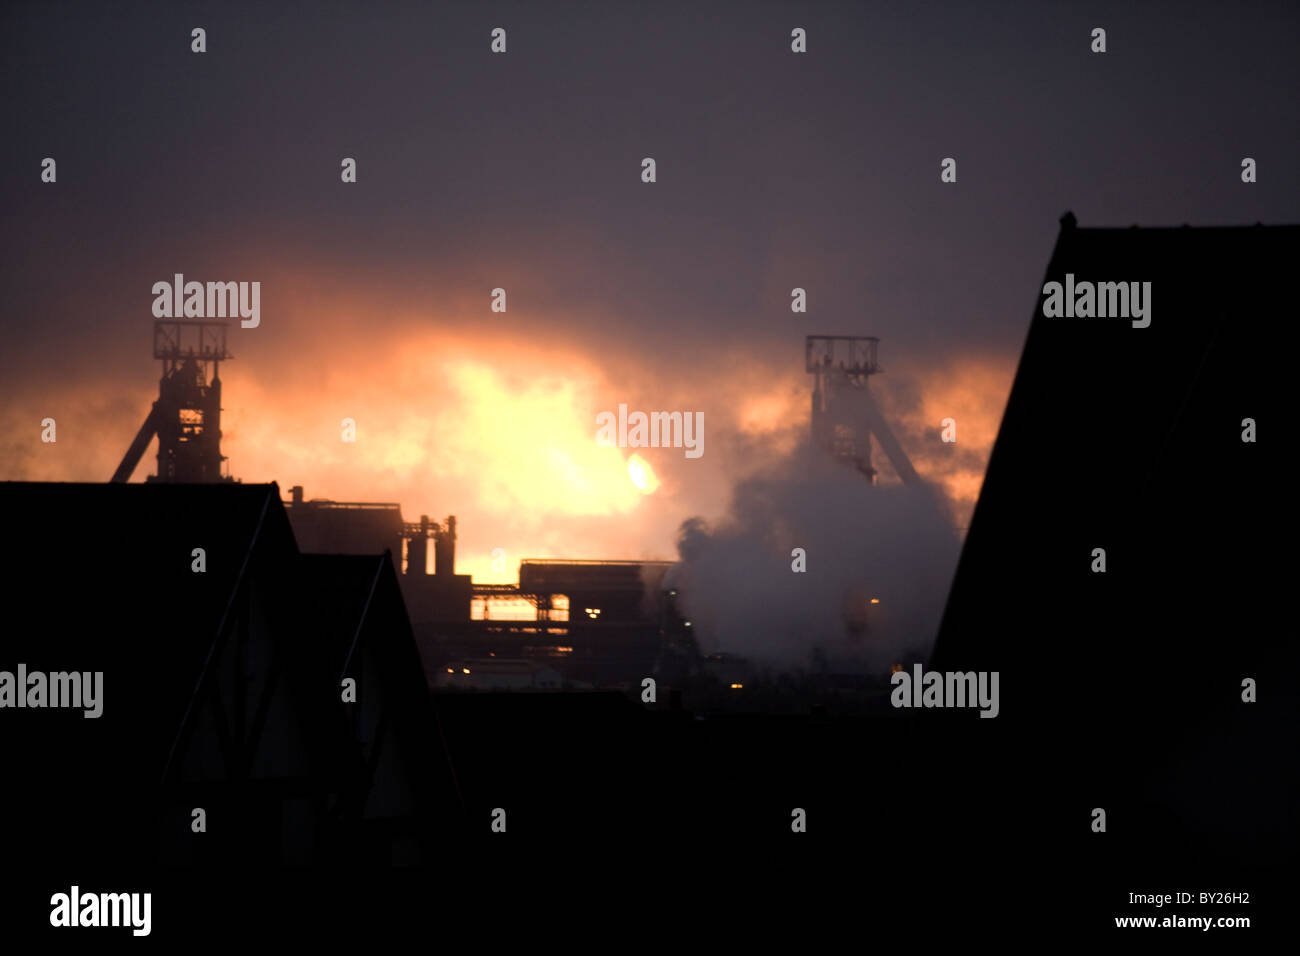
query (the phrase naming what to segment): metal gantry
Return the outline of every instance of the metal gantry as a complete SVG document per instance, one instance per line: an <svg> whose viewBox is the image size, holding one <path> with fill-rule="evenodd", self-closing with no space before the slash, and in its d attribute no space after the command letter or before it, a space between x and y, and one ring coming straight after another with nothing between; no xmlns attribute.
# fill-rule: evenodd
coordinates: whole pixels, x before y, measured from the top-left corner
<svg viewBox="0 0 1300 956"><path fill-rule="evenodd" d="M158 437L157 474L146 478L149 482L229 482L234 480L222 469L225 459L220 450L221 382L219 376L219 363L232 357L226 348L227 322L160 320L154 324L154 357L163 363L158 396L110 481L119 483L128 481L153 438Z"/></svg>

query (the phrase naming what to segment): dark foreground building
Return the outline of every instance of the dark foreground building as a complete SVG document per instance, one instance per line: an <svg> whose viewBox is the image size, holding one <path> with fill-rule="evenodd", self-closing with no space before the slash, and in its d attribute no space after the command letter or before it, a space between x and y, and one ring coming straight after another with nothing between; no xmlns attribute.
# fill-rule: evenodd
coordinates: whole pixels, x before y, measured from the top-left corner
<svg viewBox="0 0 1300 956"><path fill-rule="evenodd" d="M983 783L962 789L961 804L973 808L967 833L1025 873L1049 874L1038 902L1080 913L1121 915L1128 891L1247 889L1298 853L1294 777L1297 731L1297 646L1283 604L1290 587L1293 528L1277 450L1290 440L1279 388L1296 353L1294 274L1300 227L1080 229L1067 213L1043 282L1151 282L1150 325L1140 329L1124 318L1048 318L1041 293L958 568L932 662L936 670L1000 670L1002 703L997 721L978 721L966 760L954 754L954 778ZM1257 681L1257 703L1242 701L1245 679ZM1092 832L1093 810L1106 811L1106 833ZM1105 573L1094 572L1094 548L1105 550ZM1259 441L1242 441L1253 420Z"/></svg>
<svg viewBox="0 0 1300 956"><path fill-rule="evenodd" d="M298 551L275 485L203 484L3 484L0 489L10 561L2 589L8 620L0 653L0 671L102 673L101 716L87 719L81 709L7 708L3 714L5 758L17 769L3 797L10 850L36 860L61 860L71 872L93 872L104 866L174 864L257 866L350 861L389 864L427 859L430 816L456 800L429 713L424 678L389 557L304 556ZM344 681L355 681L355 703L345 700Z"/></svg>

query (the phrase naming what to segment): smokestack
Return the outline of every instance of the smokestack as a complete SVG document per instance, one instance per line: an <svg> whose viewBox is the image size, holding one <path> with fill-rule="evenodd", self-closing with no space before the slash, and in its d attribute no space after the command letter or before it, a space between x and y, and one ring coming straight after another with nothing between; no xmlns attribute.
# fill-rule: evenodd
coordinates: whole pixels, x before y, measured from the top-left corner
<svg viewBox="0 0 1300 956"><path fill-rule="evenodd" d="M406 574L411 575L427 575L427 553L430 521L427 515L421 515L419 532L407 539L407 567Z"/></svg>
<svg viewBox="0 0 1300 956"><path fill-rule="evenodd" d="M446 518L446 527L435 538L435 574L440 576L445 575L450 576L455 574L455 555L456 519L454 515Z"/></svg>
<svg viewBox="0 0 1300 956"><path fill-rule="evenodd" d="M298 506L302 505L304 496L304 488L300 485L296 485L291 488L291 505Z"/></svg>

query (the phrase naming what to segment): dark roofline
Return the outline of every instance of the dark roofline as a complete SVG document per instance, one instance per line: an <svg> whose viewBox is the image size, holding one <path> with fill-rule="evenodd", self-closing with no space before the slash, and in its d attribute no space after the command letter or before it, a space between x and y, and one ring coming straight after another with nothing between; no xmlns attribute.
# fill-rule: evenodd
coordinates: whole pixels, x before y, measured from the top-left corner
<svg viewBox="0 0 1300 956"><path fill-rule="evenodd" d="M224 645L224 639L231 610L244 582L252 556L260 539L272 501L280 503L277 487L272 483L265 498L255 527L235 581L229 594L215 633L211 637L207 654L191 695L186 705L186 709L168 752L160 780L165 784L178 748L187 735L191 724L195 717L195 707L209 678L212 662L218 648Z"/></svg>
<svg viewBox="0 0 1300 956"><path fill-rule="evenodd" d="M1175 232L1194 228L1198 233L1252 230L1291 230L1300 229L1300 224L1290 223L1281 223L1265 224L1258 221L1252 224L1232 225L1214 225L1194 226L1190 224L1143 226L1136 224L1125 226L1094 226L1080 227L1072 211L1068 211L1059 219L1062 232L1073 231L1092 233L1107 232L1122 232L1127 233L1137 229L1143 232Z"/></svg>

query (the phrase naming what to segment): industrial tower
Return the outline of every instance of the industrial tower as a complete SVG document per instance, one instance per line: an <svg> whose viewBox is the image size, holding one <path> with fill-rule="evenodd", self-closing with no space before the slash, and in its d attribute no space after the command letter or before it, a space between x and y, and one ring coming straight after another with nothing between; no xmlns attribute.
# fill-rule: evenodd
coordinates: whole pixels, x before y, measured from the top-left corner
<svg viewBox="0 0 1300 956"><path fill-rule="evenodd" d="M838 459L857 468L874 485L877 472L871 464L871 438L873 434L905 484L921 484L921 480L885 420L868 389L869 376L882 372L877 357L879 339L875 337L809 335L806 339L806 371L815 376L812 398L812 432L814 441Z"/></svg>
<svg viewBox="0 0 1300 956"><path fill-rule="evenodd" d="M421 515L420 522L403 522L401 537L406 543L407 562L404 574L427 576L427 543L430 538L434 541L435 574L440 575L454 575L456 532L456 516L448 516L445 523L440 524L436 521L431 521L427 515Z"/></svg>
<svg viewBox="0 0 1300 956"><path fill-rule="evenodd" d="M154 436L158 436L157 475L146 477L147 482L232 482L232 478L221 469L225 458L220 451L221 383L219 377L219 362L231 357L226 349L226 322L161 320L154 324L154 357L163 363L158 397L110 481L127 482Z"/></svg>

